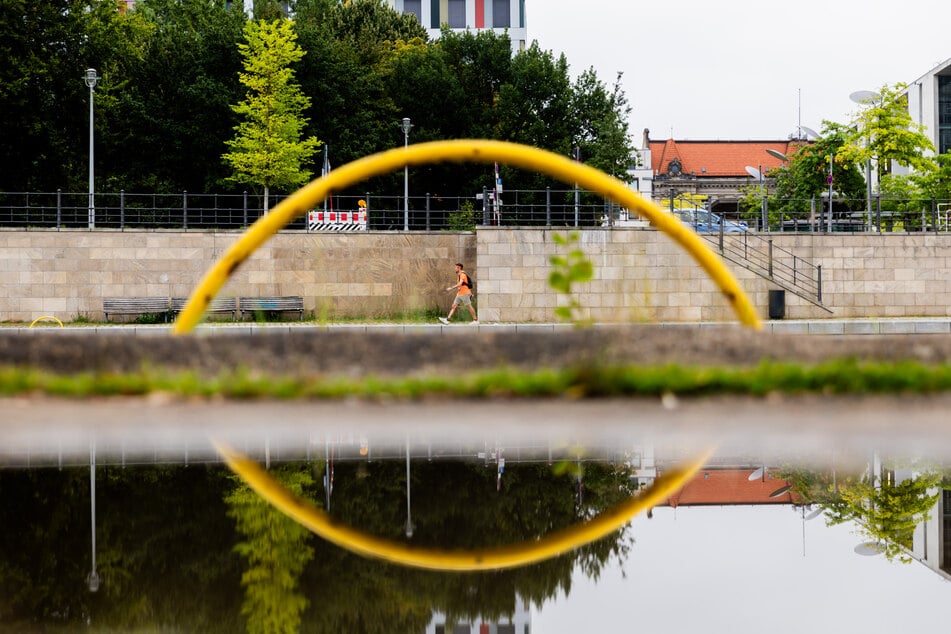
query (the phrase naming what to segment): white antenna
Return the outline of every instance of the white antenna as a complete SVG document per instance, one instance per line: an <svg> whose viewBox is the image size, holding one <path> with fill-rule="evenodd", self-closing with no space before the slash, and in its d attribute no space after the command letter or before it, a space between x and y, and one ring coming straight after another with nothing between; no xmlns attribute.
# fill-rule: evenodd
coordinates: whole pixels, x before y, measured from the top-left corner
<svg viewBox="0 0 951 634"><path fill-rule="evenodd" d="M801 87L798 90L798 103L797 126L797 140L802 141L801 113Z"/></svg>

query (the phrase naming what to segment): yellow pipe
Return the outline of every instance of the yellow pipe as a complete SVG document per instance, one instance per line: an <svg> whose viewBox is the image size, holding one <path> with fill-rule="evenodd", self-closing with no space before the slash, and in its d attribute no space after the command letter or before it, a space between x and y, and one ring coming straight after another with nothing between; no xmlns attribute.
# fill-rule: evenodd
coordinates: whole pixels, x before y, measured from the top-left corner
<svg viewBox="0 0 951 634"><path fill-rule="evenodd" d="M755 330L762 327L752 305L740 286L718 256L707 247L698 235L674 217L632 191L626 184L596 169L547 151L523 145L499 141L467 139L426 143L390 150L359 159L334 170L305 186L280 203L254 223L205 275L188 300L173 326L173 334L187 333L195 327L214 297L237 268L271 236L333 193L375 176L392 172L405 166L416 166L440 161L490 163L498 161L513 166L537 171L597 193L625 208L633 210L666 234L689 253L718 286L741 322Z"/></svg>
<svg viewBox="0 0 951 634"><path fill-rule="evenodd" d="M233 472L273 506L326 540L359 555L377 558L403 566L445 571L480 571L510 568L536 563L565 553L601 538L622 527L639 512L663 502L686 483L704 464L711 452L705 452L658 478L648 489L593 518L533 541L499 547L468 551L416 547L367 534L342 524L308 500L295 495L252 460L223 443L216 443L217 449Z"/></svg>
<svg viewBox="0 0 951 634"><path fill-rule="evenodd" d="M62 322L54 316L41 316L36 319L30 324L29 328L33 328L38 322L48 320L55 321L61 328L64 327Z"/></svg>

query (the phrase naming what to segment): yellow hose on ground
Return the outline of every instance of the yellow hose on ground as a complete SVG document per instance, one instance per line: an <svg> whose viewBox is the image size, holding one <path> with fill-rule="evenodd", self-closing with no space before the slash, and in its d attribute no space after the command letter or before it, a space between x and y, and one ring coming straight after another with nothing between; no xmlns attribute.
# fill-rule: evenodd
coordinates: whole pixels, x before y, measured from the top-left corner
<svg viewBox="0 0 951 634"><path fill-rule="evenodd" d="M223 443L216 443L218 451L232 471L270 504L326 540L359 555L377 558L396 564L412 567L453 572L496 570L532 564L563 554L603 537L620 528L639 512L665 501L701 468L711 453L705 452L660 477L646 490L591 519L530 542L499 547L468 551L416 547L363 533L341 523L306 499L297 496L272 477L257 463Z"/></svg>
<svg viewBox="0 0 951 634"><path fill-rule="evenodd" d="M232 273L272 235L334 193L374 176L389 173L405 166L414 166L438 162L469 162L486 163L499 162L520 168L536 170L567 183L598 193L621 206L634 211L648 220L686 250L718 286L741 322L755 330L762 327L752 305L740 286L718 256L706 246L699 236L673 216L631 190L626 184L596 169L551 152L523 145L499 141L467 139L424 143L386 151L356 160L332 171L298 190L256 221L207 273L192 293L173 326L173 334L183 334L192 330Z"/></svg>

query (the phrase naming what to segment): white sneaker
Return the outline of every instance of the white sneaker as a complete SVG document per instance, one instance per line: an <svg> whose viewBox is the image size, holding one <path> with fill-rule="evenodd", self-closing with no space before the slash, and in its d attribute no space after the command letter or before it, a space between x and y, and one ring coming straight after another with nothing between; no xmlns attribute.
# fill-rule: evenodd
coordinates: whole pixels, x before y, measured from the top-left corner
<svg viewBox="0 0 951 634"><path fill-rule="evenodd" d="M446 318L440 317L438 319L441 323L445 325L449 325L450 321Z"/></svg>
<svg viewBox="0 0 951 634"><path fill-rule="evenodd" d="M479 325L479 321L476 319L477 320L472 320L471 325Z"/></svg>

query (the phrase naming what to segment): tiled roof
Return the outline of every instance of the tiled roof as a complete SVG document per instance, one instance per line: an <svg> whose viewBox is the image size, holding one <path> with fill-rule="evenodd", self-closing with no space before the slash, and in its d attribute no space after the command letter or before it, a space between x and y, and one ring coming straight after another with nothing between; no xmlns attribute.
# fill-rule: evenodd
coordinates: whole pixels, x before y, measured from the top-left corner
<svg viewBox="0 0 951 634"><path fill-rule="evenodd" d="M789 484L786 480L774 478L767 472L765 478L760 478L750 481L749 476L753 473L753 469L703 469L679 491L674 494L662 505L671 506L745 504L790 504L800 499L791 490L771 499L770 494Z"/></svg>
<svg viewBox="0 0 951 634"><path fill-rule="evenodd" d="M650 141L651 157L651 166L654 174L666 174L671 161L676 158L680 161L683 174L701 177L748 177L746 166L767 170L782 166L782 160L767 153L768 148L787 156L795 152L800 142L795 140L771 141L677 141L669 138L667 141Z"/></svg>

